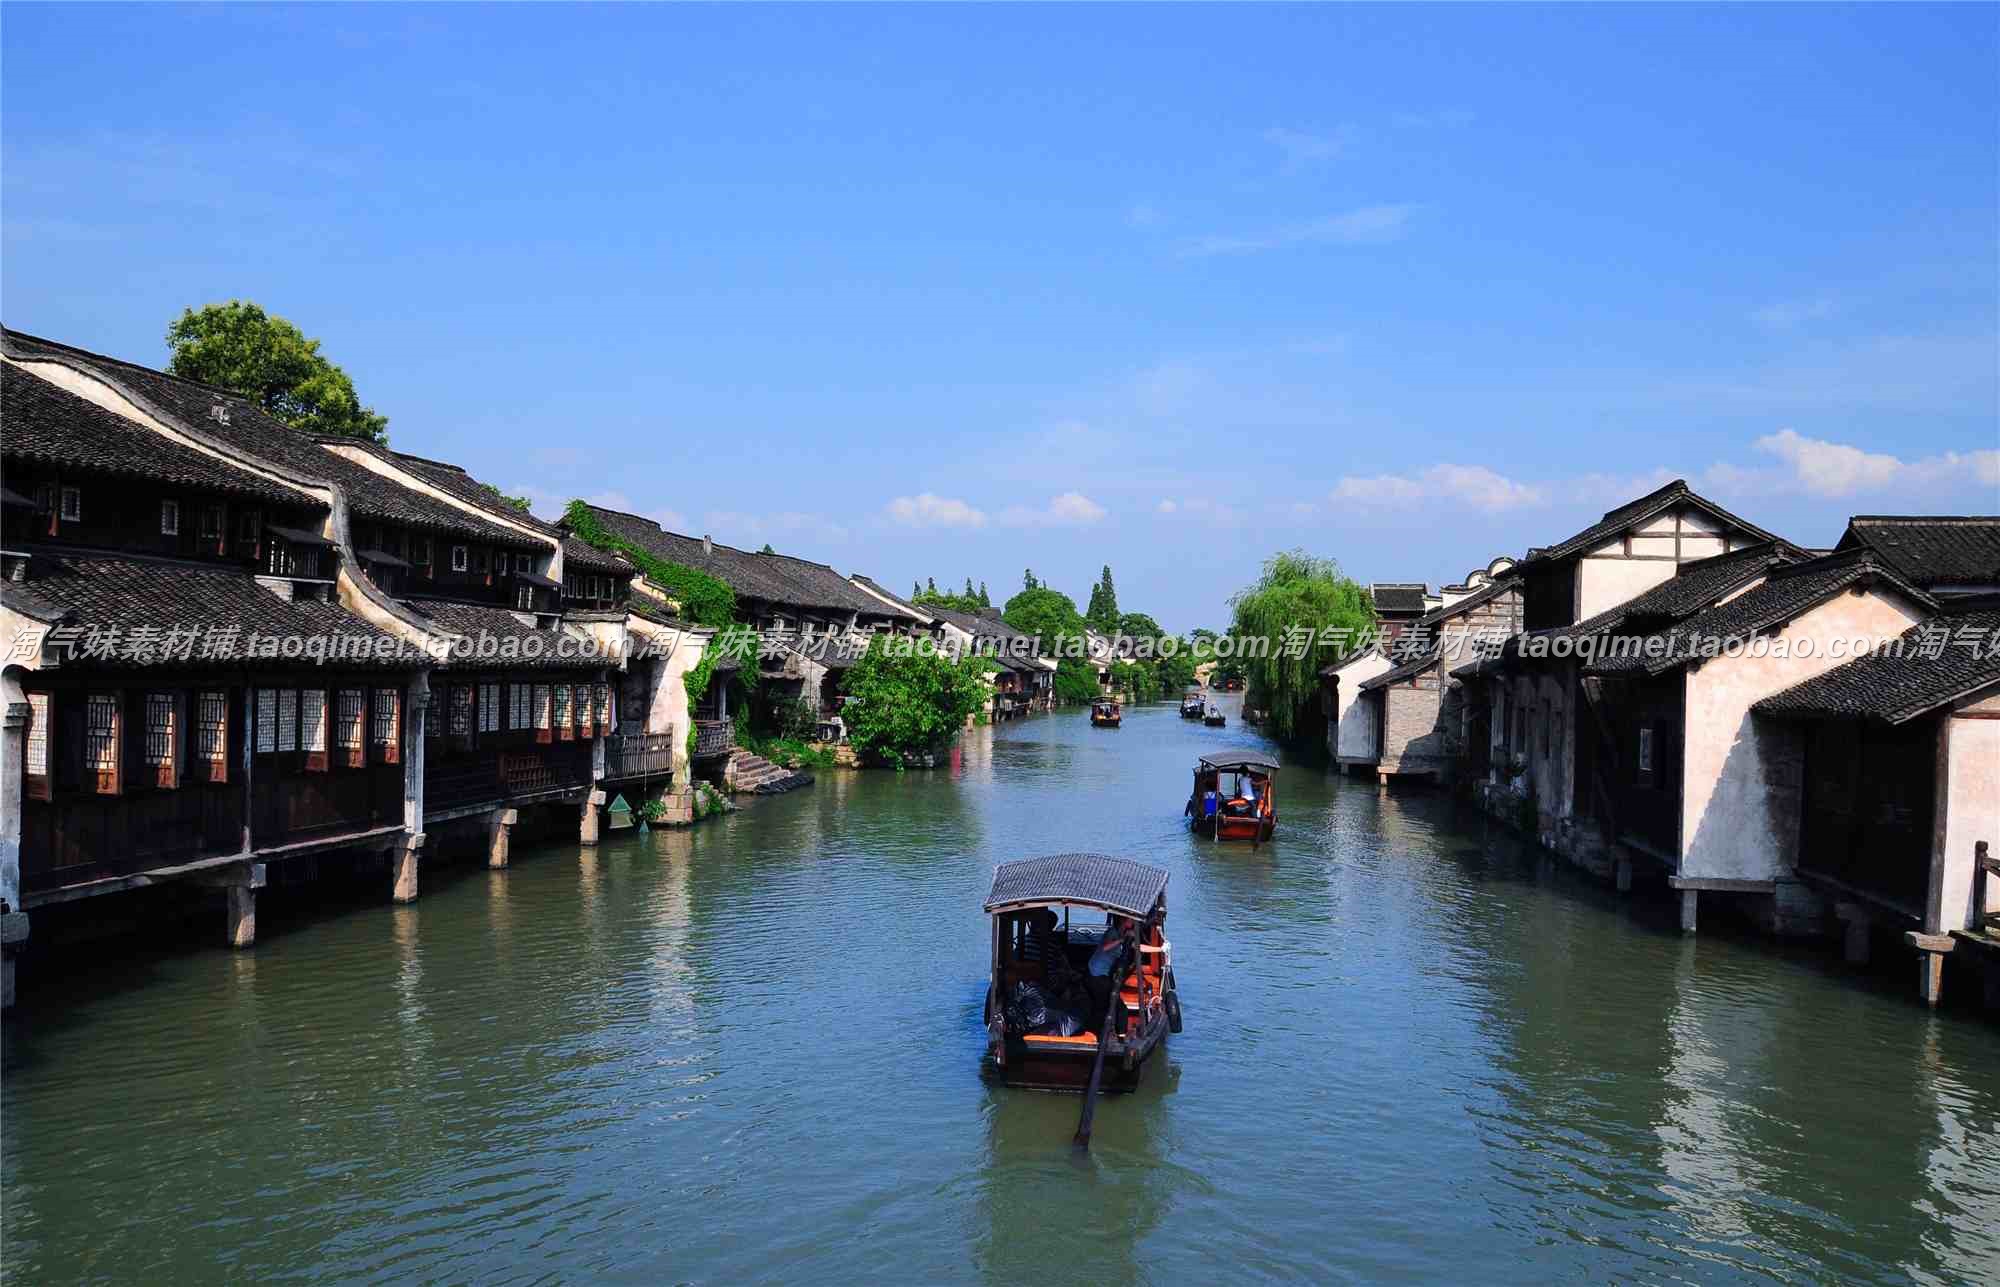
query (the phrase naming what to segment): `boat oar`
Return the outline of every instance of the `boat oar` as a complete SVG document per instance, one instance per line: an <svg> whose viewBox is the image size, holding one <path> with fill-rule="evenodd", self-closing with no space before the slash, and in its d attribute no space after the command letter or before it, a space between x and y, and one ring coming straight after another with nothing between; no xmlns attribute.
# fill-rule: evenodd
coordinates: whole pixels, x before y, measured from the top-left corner
<svg viewBox="0 0 2000 1287"><path fill-rule="evenodd" d="M1111 972L1111 998L1099 1030L1099 1043L1090 1078L1086 1088L1080 1119L1074 1138L1075 1145L1086 1152L1089 1148L1093 1122L1095 1102L1100 1087L1106 1054L1112 1032L1113 1018L1122 1000L1122 982L1130 952L1129 935Z"/></svg>

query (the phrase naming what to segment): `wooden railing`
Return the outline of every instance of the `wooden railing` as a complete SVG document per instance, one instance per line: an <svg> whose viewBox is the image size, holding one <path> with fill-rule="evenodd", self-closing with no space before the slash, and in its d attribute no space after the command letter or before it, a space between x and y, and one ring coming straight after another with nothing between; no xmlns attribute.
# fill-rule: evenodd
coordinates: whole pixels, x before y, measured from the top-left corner
<svg viewBox="0 0 2000 1287"><path fill-rule="evenodd" d="M650 734L614 735L606 739L606 778L616 780L641 777L671 775L676 733L670 726L666 732Z"/></svg>
<svg viewBox="0 0 2000 1287"><path fill-rule="evenodd" d="M735 748L733 722L726 720L696 720L696 740L693 754L696 759L726 754Z"/></svg>

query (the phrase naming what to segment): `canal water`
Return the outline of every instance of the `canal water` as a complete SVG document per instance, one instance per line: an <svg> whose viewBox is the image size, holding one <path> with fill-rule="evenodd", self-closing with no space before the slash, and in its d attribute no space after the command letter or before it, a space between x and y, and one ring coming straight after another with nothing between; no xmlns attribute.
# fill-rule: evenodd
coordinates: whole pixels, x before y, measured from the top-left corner
<svg viewBox="0 0 2000 1287"><path fill-rule="evenodd" d="M32 977L6 1030L0 1260L10 1281L983 1281L997 1284L1247 1280L1994 1281L2000 1258L2000 1030L1968 1014L1926 1014L1902 987L1724 931L1684 940L1665 905L1625 899L1541 860L1434 793L1388 793L1299 765L1280 776L1280 836L1261 850L1191 839L1179 817L1198 752L1262 742L1238 722L1207 730L1162 705L1133 709L1115 732L1071 711L970 734L948 769L839 775L688 832L619 833L598 849L519 847L511 870L430 874L420 903L266 918L258 947L62 960L63 978ZM1138 1094L1103 1102L1087 1159L1070 1147L1077 1098L996 1088L980 1076L987 929L979 906L996 860L1077 848L1127 854L1170 868L1170 923L1187 1022Z"/></svg>

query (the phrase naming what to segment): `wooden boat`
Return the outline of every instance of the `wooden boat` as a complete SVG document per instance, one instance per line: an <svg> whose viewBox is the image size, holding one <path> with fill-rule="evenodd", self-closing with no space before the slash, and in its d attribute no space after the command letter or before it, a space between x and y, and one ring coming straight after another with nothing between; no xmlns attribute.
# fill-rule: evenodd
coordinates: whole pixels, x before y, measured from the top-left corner
<svg viewBox="0 0 2000 1287"><path fill-rule="evenodd" d="M1197 689L1190 689L1185 693L1180 706L1180 714L1183 719L1200 720L1204 716L1206 705L1202 692Z"/></svg>
<svg viewBox="0 0 2000 1287"><path fill-rule="evenodd" d="M1008 1086L1085 1091L1098 1071L1105 1089L1130 1090L1138 1086L1147 1060L1181 1024L1169 944L1165 934L1167 872L1126 859L1076 852L999 864L983 909L991 918L991 971L984 1012L990 1057ZM1107 977L1090 975L1092 958L1103 946L1116 955Z"/></svg>
<svg viewBox="0 0 2000 1287"><path fill-rule="evenodd" d="M1226 725L1226 716L1219 705L1210 702L1206 708L1203 718L1204 725L1211 727L1221 727Z"/></svg>
<svg viewBox="0 0 2000 1287"><path fill-rule="evenodd" d="M1120 727L1122 722L1122 709L1119 702L1106 700L1093 703L1091 714L1091 724L1096 727Z"/></svg>
<svg viewBox="0 0 2000 1287"><path fill-rule="evenodd" d="M1184 811L1192 830L1222 840L1248 840L1258 844L1271 838L1276 828L1274 781L1279 766L1276 760L1253 752L1202 756L1195 769L1193 790Z"/></svg>

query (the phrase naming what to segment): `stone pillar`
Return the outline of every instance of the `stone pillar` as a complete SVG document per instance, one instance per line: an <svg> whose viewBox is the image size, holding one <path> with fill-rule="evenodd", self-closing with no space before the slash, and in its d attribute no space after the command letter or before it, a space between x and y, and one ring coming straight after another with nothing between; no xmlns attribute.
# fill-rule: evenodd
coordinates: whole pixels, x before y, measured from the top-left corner
<svg viewBox="0 0 2000 1287"><path fill-rule="evenodd" d="M29 918L25 912L13 911L0 915L0 1009L11 1008L15 1001L16 954L29 935Z"/></svg>
<svg viewBox="0 0 2000 1287"><path fill-rule="evenodd" d="M606 793L601 790L592 790L586 797L581 808L579 842L585 846L596 846L599 842L602 808L606 799Z"/></svg>
<svg viewBox="0 0 2000 1287"><path fill-rule="evenodd" d="M226 939L231 948L247 948L254 944L256 937L256 891L266 885L266 868L262 862L244 861L230 864L195 877L197 883L223 889L226 902Z"/></svg>
<svg viewBox="0 0 2000 1287"><path fill-rule="evenodd" d="M1947 934L1934 934L1909 930L1904 936L1905 941L1917 950L1919 995L1928 1007L1935 1008L1941 1000L1942 984L1942 968L1945 955L1954 949L1955 941Z"/></svg>
<svg viewBox="0 0 2000 1287"><path fill-rule="evenodd" d="M1864 966L1870 960L1872 920L1867 908L1852 902L1839 902L1835 908L1836 917L1843 923L1843 954L1847 964Z"/></svg>
<svg viewBox="0 0 2000 1287"><path fill-rule="evenodd" d="M25 756L30 710L17 679L8 674L0 698L5 710L0 716L0 1009L11 1008L15 995L15 953L28 936L28 917L21 909L20 873Z"/></svg>
<svg viewBox="0 0 2000 1287"><path fill-rule="evenodd" d="M511 808L496 809L490 816L489 823L488 867L492 869L505 869L509 864L509 837L511 828L518 820L518 811Z"/></svg>
<svg viewBox="0 0 2000 1287"><path fill-rule="evenodd" d="M399 839L391 852L392 901L399 904L415 902L419 891L419 854L425 842L425 834L419 833Z"/></svg>
<svg viewBox="0 0 2000 1287"><path fill-rule="evenodd" d="M1697 932L1698 891L1693 889L1682 889L1680 893L1680 909L1679 920L1681 932L1692 935Z"/></svg>
<svg viewBox="0 0 2000 1287"><path fill-rule="evenodd" d="M1615 883L1618 893L1629 893L1632 887L1633 875L1633 866L1631 858L1620 856L1615 863Z"/></svg>

